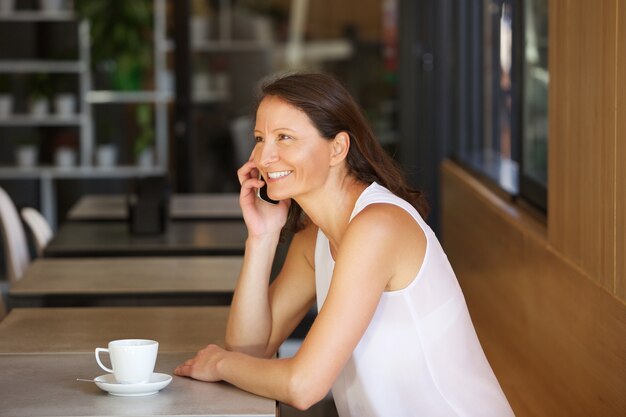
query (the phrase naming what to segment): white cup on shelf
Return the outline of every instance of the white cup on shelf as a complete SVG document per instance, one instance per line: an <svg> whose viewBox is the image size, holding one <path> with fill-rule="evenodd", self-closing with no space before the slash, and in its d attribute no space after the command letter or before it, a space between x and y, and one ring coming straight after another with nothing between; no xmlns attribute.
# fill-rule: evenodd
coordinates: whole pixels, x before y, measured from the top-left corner
<svg viewBox="0 0 626 417"><path fill-rule="evenodd" d="M96 162L98 166L103 167L114 167L117 162L117 149L115 145L111 144L102 144L98 146L96 152Z"/></svg>
<svg viewBox="0 0 626 417"><path fill-rule="evenodd" d="M19 145L16 149L16 161L18 166L24 168L31 168L37 165L38 159L38 150L37 146L33 145Z"/></svg>
<svg viewBox="0 0 626 417"><path fill-rule="evenodd" d="M74 149L66 146L63 146L56 149L54 156L55 164L57 167L64 168L68 168L76 166L76 153Z"/></svg>
<svg viewBox="0 0 626 417"><path fill-rule="evenodd" d="M71 118L75 114L76 110L76 99L74 95L69 93L64 93L55 95L55 110L58 117L65 118Z"/></svg>
<svg viewBox="0 0 626 417"><path fill-rule="evenodd" d="M39 97L32 100L30 106L30 112L33 118L44 118L48 116L50 111L50 107L48 99L43 97Z"/></svg>

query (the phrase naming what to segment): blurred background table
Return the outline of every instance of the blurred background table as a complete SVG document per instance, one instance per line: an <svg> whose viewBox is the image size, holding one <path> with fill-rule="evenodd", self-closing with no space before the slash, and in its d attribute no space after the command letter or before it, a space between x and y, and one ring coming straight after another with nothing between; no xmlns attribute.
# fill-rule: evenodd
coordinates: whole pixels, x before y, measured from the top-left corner
<svg viewBox="0 0 626 417"><path fill-rule="evenodd" d="M211 343L223 346L229 307L219 306L211 307L127 307L17 308L12 310L0 324L0 354L31 353L70 353L93 352L96 347L105 347L110 340L130 338L143 338L159 341L159 352L195 352Z"/></svg>
<svg viewBox="0 0 626 417"><path fill-rule="evenodd" d="M42 258L34 261L21 279L11 286L8 299L10 307L107 306L174 305L226 305L230 303L242 263L242 256L230 257L177 257L149 258L138 257L124 258L65 258L54 259Z"/></svg>
<svg viewBox="0 0 626 417"><path fill-rule="evenodd" d="M130 233L128 223L124 221L99 222L95 221L67 222L62 224L43 252L45 257L110 256L187 256L210 255L243 255L248 230L243 221L207 221L191 220L182 222L170 221L163 234L135 235Z"/></svg>
<svg viewBox="0 0 626 417"><path fill-rule="evenodd" d="M239 194L232 193L214 194L175 194L171 196L169 213L172 220L242 220L243 216L239 204ZM128 218L126 195L105 195L89 194L80 198L68 213L67 220L76 221L114 221L124 220Z"/></svg>

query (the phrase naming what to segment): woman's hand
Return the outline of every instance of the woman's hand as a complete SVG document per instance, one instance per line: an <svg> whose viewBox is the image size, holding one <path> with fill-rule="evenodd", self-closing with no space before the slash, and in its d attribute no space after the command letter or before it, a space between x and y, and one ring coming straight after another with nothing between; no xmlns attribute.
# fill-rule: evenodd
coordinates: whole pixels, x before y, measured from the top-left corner
<svg viewBox="0 0 626 417"><path fill-rule="evenodd" d="M258 179L258 170L252 159L242 166L237 172L238 178L241 185L240 198L240 205L242 209L244 220L248 228L249 236L253 237L279 233L286 222L290 200L281 201L275 206L260 200L256 196L257 189L263 186L266 182Z"/></svg>
<svg viewBox="0 0 626 417"><path fill-rule="evenodd" d="M221 379L218 375L217 368L217 364L226 352L225 350L216 345L208 345L208 346L199 351L194 358L188 360L178 366L174 371L175 375L189 377L202 381L213 382L221 381Z"/></svg>

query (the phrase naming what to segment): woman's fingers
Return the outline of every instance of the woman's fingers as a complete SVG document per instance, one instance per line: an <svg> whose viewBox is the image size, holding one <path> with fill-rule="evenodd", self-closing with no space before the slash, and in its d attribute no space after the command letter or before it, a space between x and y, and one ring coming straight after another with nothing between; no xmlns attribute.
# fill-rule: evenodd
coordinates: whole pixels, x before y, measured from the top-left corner
<svg viewBox="0 0 626 417"><path fill-rule="evenodd" d="M174 371L174 374L180 376L189 376L190 374L191 366L189 365L182 364L178 366L177 366Z"/></svg>
<svg viewBox="0 0 626 417"><path fill-rule="evenodd" d="M215 361L216 356L222 349L215 345L208 345L208 346L200 350L195 357L187 360L175 368L174 373L175 375L189 377L204 381L217 381L220 379L216 376Z"/></svg>
<svg viewBox="0 0 626 417"><path fill-rule="evenodd" d="M248 161L238 169L237 173L240 184L243 185L244 181L250 178L256 178L258 175L258 170L255 163L252 160Z"/></svg>

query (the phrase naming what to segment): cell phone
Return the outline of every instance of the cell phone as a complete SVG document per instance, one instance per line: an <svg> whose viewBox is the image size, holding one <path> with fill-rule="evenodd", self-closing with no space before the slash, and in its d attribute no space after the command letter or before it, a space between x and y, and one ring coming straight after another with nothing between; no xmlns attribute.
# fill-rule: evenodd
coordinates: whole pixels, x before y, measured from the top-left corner
<svg viewBox="0 0 626 417"><path fill-rule="evenodd" d="M279 201L271 199L268 195L267 192L267 183L263 183L265 184L261 187L257 189L257 197L263 201L271 204L275 205L279 203ZM258 179L263 180L262 174L259 171Z"/></svg>

